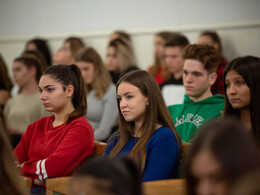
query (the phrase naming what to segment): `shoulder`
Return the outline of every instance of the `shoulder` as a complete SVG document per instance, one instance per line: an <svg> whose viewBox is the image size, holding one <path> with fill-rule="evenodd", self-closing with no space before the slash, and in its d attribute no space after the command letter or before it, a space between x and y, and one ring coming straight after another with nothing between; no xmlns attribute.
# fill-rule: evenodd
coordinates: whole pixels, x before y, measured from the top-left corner
<svg viewBox="0 0 260 195"><path fill-rule="evenodd" d="M174 131L170 128L165 126L161 126L163 127L158 128L154 133L151 139L149 140L152 141L162 140L167 141L167 140L170 141L174 141L172 140L176 141L176 137Z"/></svg>
<svg viewBox="0 0 260 195"><path fill-rule="evenodd" d="M84 116L81 116L77 118L72 121L67 125L72 126L81 126L85 127L92 128L91 123L90 125L89 120L88 122Z"/></svg>
<svg viewBox="0 0 260 195"><path fill-rule="evenodd" d="M107 91L105 95L105 97L111 97L111 96L115 97L116 95L116 88L114 84L112 83L108 86Z"/></svg>
<svg viewBox="0 0 260 195"><path fill-rule="evenodd" d="M174 111L182 109L185 105L186 104L177 104L169 106L168 105L168 109L170 113Z"/></svg>

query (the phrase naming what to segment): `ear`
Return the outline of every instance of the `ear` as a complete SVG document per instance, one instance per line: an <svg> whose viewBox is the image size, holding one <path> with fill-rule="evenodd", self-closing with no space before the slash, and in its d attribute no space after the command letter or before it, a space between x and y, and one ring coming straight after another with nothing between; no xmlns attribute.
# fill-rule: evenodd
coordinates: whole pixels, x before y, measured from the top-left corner
<svg viewBox="0 0 260 195"><path fill-rule="evenodd" d="M216 82L217 77L217 73L215 72L214 72L210 74L209 77L209 82L211 86Z"/></svg>
<svg viewBox="0 0 260 195"><path fill-rule="evenodd" d="M29 68L29 70L32 75L36 75L36 68L37 67L33 66Z"/></svg>
<svg viewBox="0 0 260 195"><path fill-rule="evenodd" d="M68 85L65 92L66 92L67 97L70 98L73 96L74 92L74 86L70 85Z"/></svg>

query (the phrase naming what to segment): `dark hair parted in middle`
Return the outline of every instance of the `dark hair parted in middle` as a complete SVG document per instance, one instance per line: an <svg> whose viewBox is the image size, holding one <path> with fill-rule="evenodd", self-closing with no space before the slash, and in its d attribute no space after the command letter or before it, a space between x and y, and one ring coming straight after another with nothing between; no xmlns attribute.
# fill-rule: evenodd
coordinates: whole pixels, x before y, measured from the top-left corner
<svg viewBox="0 0 260 195"><path fill-rule="evenodd" d="M142 95L148 98L149 105L146 111L144 123L142 125L139 130L142 133L140 138L131 151L130 154L136 162L140 162L141 168L143 171L145 166L146 152L146 145L153 134L156 128L156 124L160 124L167 127L171 128L173 130L180 148L180 144L181 142L169 112L162 96L158 85L151 74L146 71L142 70L136 70L126 74L122 77L121 77L116 86L117 91L119 86L123 82L125 82L135 86L141 91ZM118 100L119 118L119 133L120 137L119 142L111 151L110 156L113 157L119 152L130 139L134 132L134 122L127 122L122 114L120 110L119 102Z"/></svg>
<svg viewBox="0 0 260 195"><path fill-rule="evenodd" d="M259 103L260 95L260 58L252 56L247 56L243 57L240 57L233 60L226 66L224 73L224 81L225 99L225 103L224 116L227 117L234 117L239 120L240 120L240 110L238 109L234 109L230 103L227 97L227 85L225 81L226 77L229 72L233 70L242 76L246 84L250 90L250 113L252 129L252 132L259 146L260 146L260 101Z"/></svg>
<svg viewBox="0 0 260 195"><path fill-rule="evenodd" d="M50 75L51 78L58 82L62 84L64 91L68 85L72 85L74 87L74 91L72 99L72 103L75 109L73 112L68 115L66 123L68 124L69 123L73 120L77 118L86 114L87 109L86 92L83 78L80 70L76 65L72 64L73 65L54 65L47 69L47 71L42 75Z"/></svg>
<svg viewBox="0 0 260 195"><path fill-rule="evenodd" d="M192 59L200 61L204 66L205 68L209 73L216 72L217 68L219 64L220 58L221 58L219 53L213 46L205 45L191 44L184 48L182 55L183 58L186 59Z"/></svg>

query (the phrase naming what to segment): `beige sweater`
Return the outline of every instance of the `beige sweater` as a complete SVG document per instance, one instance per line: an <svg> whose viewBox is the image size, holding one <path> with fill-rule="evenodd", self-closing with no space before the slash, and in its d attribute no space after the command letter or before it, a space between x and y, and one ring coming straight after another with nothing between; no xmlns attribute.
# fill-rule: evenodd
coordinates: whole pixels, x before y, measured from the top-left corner
<svg viewBox="0 0 260 195"><path fill-rule="evenodd" d="M28 125L40 118L46 116L53 114L48 112L47 112L43 106L40 99L40 94L36 94L28 96L22 95L20 94L8 100L6 104L4 109L4 113L6 121L7 126L18 130L23 134L26 130Z"/></svg>

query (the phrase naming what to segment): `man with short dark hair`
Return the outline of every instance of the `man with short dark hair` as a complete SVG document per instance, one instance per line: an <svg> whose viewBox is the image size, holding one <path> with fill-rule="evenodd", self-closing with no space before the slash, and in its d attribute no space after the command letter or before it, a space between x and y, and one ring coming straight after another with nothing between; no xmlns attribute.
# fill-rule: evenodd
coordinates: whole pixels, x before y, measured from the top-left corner
<svg viewBox="0 0 260 195"><path fill-rule="evenodd" d="M187 38L183 35L175 33L172 37L172 38L167 41L164 46L164 60L167 67L171 75L171 78L167 80L163 83L160 86L163 97L167 106L180 103L183 103L185 91L183 85L182 75L183 73L183 67L184 61L182 57L182 52L183 48L189 44L189 42Z"/></svg>

